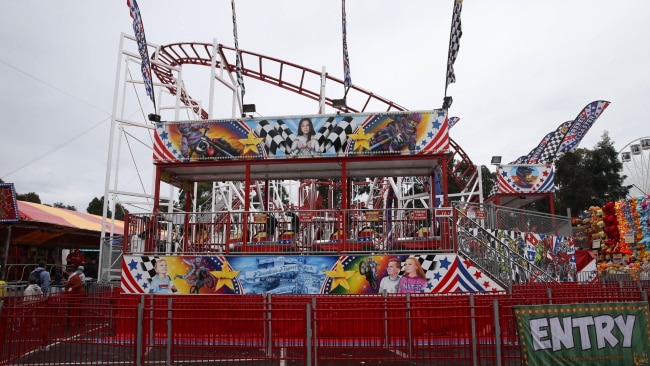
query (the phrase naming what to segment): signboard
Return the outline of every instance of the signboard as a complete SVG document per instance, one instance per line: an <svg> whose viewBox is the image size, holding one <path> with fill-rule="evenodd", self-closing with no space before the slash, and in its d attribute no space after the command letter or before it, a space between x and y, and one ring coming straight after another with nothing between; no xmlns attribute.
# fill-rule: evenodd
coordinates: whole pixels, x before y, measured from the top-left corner
<svg viewBox="0 0 650 366"><path fill-rule="evenodd" d="M257 224L263 224L267 222L267 215L262 213L258 213L254 214L254 223Z"/></svg>
<svg viewBox="0 0 650 366"><path fill-rule="evenodd" d="M427 218L427 211L425 210L414 210L413 213L413 219L416 220L426 220Z"/></svg>
<svg viewBox="0 0 650 366"><path fill-rule="evenodd" d="M19 221L19 216L14 186L13 183L0 183L0 223L4 223L15 222Z"/></svg>
<svg viewBox="0 0 650 366"><path fill-rule="evenodd" d="M609 302L601 303L551 305L515 306L515 314L517 321L523 365L647 365L650 332L648 318L649 307L647 302L633 302L623 303Z"/></svg>
<svg viewBox="0 0 650 366"><path fill-rule="evenodd" d="M485 210L479 209L469 209L467 213L468 218L473 219L485 219L487 215Z"/></svg>
<svg viewBox="0 0 650 366"><path fill-rule="evenodd" d="M366 221L369 222L375 222L379 221L379 212L377 211L366 211L365 213Z"/></svg>
<svg viewBox="0 0 650 366"><path fill-rule="evenodd" d="M164 256L128 255L123 256L121 280L121 288L124 293L143 294L231 294L235 295L258 294L381 294L379 283L388 275L386 270L390 261L396 259L403 263L410 257L422 262L422 268L426 281L413 284L409 292L428 293L443 293L482 292L491 293L504 291L503 286L486 277L476 282L477 276L481 276L481 269L469 263L460 256L452 254L428 253L408 254L402 253L389 255L310 255L306 256L246 255L195 255L177 254ZM200 272L209 279L200 283L185 275ZM369 268L376 270L376 277L361 275ZM263 242L247 244L263 247Z"/></svg>
<svg viewBox="0 0 650 366"><path fill-rule="evenodd" d="M296 116L286 117L216 120L158 122L156 126L154 162L186 162L210 160L276 159L281 158L385 155L390 154L440 154L449 151L448 118L445 110L395 112Z"/></svg>
<svg viewBox="0 0 650 366"><path fill-rule="evenodd" d="M601 240L599 239L593 239L592 244L592 249L600 249L601 247Z"/></svg>
<svg viewBox="0 0 650 366"><path fill-rule="evenodd" d="M435 216L438 217L452 217L452 208L436 208L435 211Z"/></svg>
<svg viewBox="0 0 650 366"><path fill-rule="evenodd" d="M311 222L314 214L314 212L310 211L299 211L298 214L300 220L304 222Z"/></svg>
<svg viewBox="0 0 650 366"><path fill-rule="evenodd" d="M498 193L503 194L538 193L551 193L555 191L554 178L554 170L553 166L549 164L545 165L540 165L524 164L522 165L501 165L497 167L497 183Z"/></svg>

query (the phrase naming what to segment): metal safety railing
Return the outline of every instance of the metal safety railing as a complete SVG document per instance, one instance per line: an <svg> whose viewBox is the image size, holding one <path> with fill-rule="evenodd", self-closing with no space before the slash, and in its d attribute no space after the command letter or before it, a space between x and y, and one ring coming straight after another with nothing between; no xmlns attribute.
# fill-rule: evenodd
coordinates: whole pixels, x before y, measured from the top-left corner
<svg viewBox="0 0 650 366"><path fill-rule="evenodd" d="M586 284L561 284L553 283L513 284L507 293L471 293L438 295L400 294L360 296L328 295L127 295L112 291L89 292L83 296L54 295L46 297L4 297L0 309L0 364L41 365L80 364L145 365L244 363L248 365L285 364L315 365L330 364L372 364L521 365L522 359L514 312L515 305L558 304L646 301L650 281L621 281Z"/></svg>
<svg viewBox="0 0 650 366"><path fill-rule="evenodd" d="M435 218L433 209L360 209L338 210L307 210L280 212L268 211L247 211L199 213L129 214L126 220L127 231L124 248L125 253L215 253L226 254L249 253L286 253L304 254L326 252L344 253L353 252L385 252L389 251L428 252L453 251L449 226L441 224L441 220Z"/></svg>

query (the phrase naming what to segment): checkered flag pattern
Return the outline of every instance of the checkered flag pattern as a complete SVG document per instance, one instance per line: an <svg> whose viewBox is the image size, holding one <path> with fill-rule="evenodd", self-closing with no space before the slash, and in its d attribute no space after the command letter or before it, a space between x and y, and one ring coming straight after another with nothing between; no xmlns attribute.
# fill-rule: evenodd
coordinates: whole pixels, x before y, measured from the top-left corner
<svg viewBox="0 0 650 366"><path fill-rule="evenodd" d="M456 81L455 74L453 67L455 60L456 60L459 48L459 41L462 35L460 13L461 15L462 4L462 0L454 0L454 7L453 11L451 28L449 49L447 69L446 82L446 86Z"/></svg>
<svg viewBox="0 0 650 366"><path fill-rule="evenodd" d="M152 258L147 256L142 256L141 259L140 265L141 269L149 275L147 279L147 280L150 284L152 277L153 279L156 275L155 267L154 266L156 259L159 259L156 257Z"/></svg>
<svg viewBox="0 0 650 366"><path fill-rule="evenodd" d="M314 136L313 140L317 142L316 146L313 147L316 153L323 153L327 148L325 147L327 139L331 131L335 125L335 117L329 117Z"/></svg>
<svg viewBox="0 0 650 366"><path fill-rule="evenodd" d="M133 27L136 40L141 58L141 71L147 95L148 95L153 103L155 110L155 99L153 86L153 82L151 76L151 69L149 56L147 52L147 43L144 31L143 23L140 11L136 0L126 0L130 10L130 14L133 19Z"/></svg>
<svg viewBox="0 0 650 366"><path fill-rule="evenodd" d="M282 151L286 151L285 142L280 133L276 131L274 127L270 122L266 120L261 120L257 125L254 130L255 134L260 137L264 138L264 143L267 148L269 154L275 155L278 149L281 149Z"/></svg>
<svg viewBox="0 0 650 366"><path fill-rule="evenodd" d="M337 153L342 153L346 145L347 139L347 135L353 133L356 128L356 124L352 118L353 117L346 116L334 127L328 136L326 141L324 150L329 149L332 145Z"/></svg>
<svg viewBox="0 0 650 366"><path fill-rule="evenodd" d="M537 162L535 163L542 164L547 164L552 163L555 159L557 151L569 128L573 121L568 121L561 124L550 139L548 139L546 146L542 151Z"/></svg>
<svg viewBox="0 0 650 366"><path fill-rule="evenodd" d="M238 45L237 25L236 20L236 16L235 5L234 0L231 0L232 13L233 25L233 31L234 41L236 56L236 65L235 70L236 68L237 83L240 88L242 99L243 99L245 93L245 89L243 77L242 72L242 66L241 57Z"/></svg>
<svg viewBox="0 0 650 366"><path fill-rule="evenodd" d="M436 260L435 262L436 255L431 254L428 254L424 255L418 255L412 256L415 258L419 261L425 273L425 275L428 271L432 271L436 269ZM405 259L402 263L402 267L400 268L399 275L402 276L404 275L404 267Z"/></svg>
<svg viewBox="0 0 650 366"><path fill-rule="evenodd" d="M285 154L289 154L292 149L294 143L297 143L298 139L291 129L281 120L277 120L276 129L284 141L284 150Z"/></svg>

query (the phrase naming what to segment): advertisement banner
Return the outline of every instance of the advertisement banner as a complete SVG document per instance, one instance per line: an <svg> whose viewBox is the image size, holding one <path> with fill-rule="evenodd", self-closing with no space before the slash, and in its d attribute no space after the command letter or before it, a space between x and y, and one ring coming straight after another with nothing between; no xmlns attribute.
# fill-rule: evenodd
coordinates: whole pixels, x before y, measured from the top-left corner
<svg viewBox="0 0 650 366"><path fill-rule="evenodd" d="M497 167L497 181L498 193L503 194L532 193L551 193L555 191L554 178L554 170L553 166L549 164L543 165L530 165L532 164L516 165L501 165Z"/></svg>
<svg viewBox="0 0 650 366"><path fill-rule="evenodd" d="M17 205L16 195L13 183L0 183L0 223L6 223L15 222L19 221L19 215Z"/></svg>
<svg viewBox="0 0 650 366"><path fill-rule="evenodd" d="M187 162L211 160L237 160L348 156L365 156L395 154L442 154L449 150L448 120L445 110L420 111L324 115L216 120L157 122L154 151L154 160L158 162Z"/></svg>
<svg viewBox="0 0 650 366"><path fill-rule="evenodd" d="M402 255L362 255L284 256L162 255L158 256L136 255L125 255L122 264L121 290L125 293L178 294L380 294L384 288L388 292L449 293L472 292L501 292L503 288L476 267L463 258L453 254L426 254ZM405 265L406 261L413 261L412 265L422 269L416 275L408 276ZM401 265L398 273L388 273L388 263L396 259ZM405 277L404 288L394 287Z"/></svg>
<svg viewBox="0 0 650 366"><path fill-rule="evenodd" d="M600 303L549 305L515 306L523 365L648 365L648 349L650 334L648 318L648 302L632 302L622 303Z"/></svg>

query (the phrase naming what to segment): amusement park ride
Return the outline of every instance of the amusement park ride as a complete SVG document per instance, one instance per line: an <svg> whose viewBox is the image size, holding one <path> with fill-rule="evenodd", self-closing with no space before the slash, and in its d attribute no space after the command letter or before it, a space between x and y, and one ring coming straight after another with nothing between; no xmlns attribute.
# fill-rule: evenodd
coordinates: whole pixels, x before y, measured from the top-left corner
<svg viewBox="0 0 650 366"><path fill-rule="evenodd" d="M275 290L268 277L260 283L260 274L275 272L268 263L292 263L301 269L284 273L295 285L286 292L311 291L353 293L376 292L376 271L383 270L390 257L406 258L415 255L428 270L429 291L495 290L507 285L509 279L547 276L537 263L528 263L516 246L494 244L495 237L475 222L484 220L479 170L449 135L447 108L413 112L387 99L354 85L349 87L347 100L361 100L356 106L326 95L325 84L344 87L341 79L275 58L240 50L243 75L317 101L319 114L255 118L243 111L254 112L254 106L242 105L235 78L235 49L216 43L178 43L153 47L151 62L161 115L149 115L149 121L131 121L124 111L134 99L129 86L142 83L131 75L128 67L140 63L133 37L122 34L106 181L106 213L115 203L144 210L127 215L124 237L115 234L106 215L101 251L100 281L121 280L124 292L155 293L154 278L167 276L155 267L164 258L171 277L203 268L217 279L215 287L205 286L204 291L244 293ZM122 189L117 166L122 156L121 148L123 139L129 147L128 157L134 154L128 140L151 141L155 172L150 194ZM184 89L183 71L188 65L210 68L210 98L208 111ZM213 99L217 81L232 95L232 118L213 119ZM468 262L460 255L463 248L469 258L478 250L506 258L489 263ZM212 184L210 205L196 205L197 183ZM451 199L475 208L452 206L447 184L452 179L461 190ZM195 282L174 283L181 293L189 293L197 287ZM177 207L176 188L185 192L185 207ZM450 285L462 275L470 278L471 286ZM509 272L504 278L489 278L490 267L496 265L496 273ZM354 275L367 278L359 288L354 287ZM326 106L338 106L334 114L324 114ZM458 222L472 221L461 230L456 227ZM317 284L307 289L298 282ZM368 112L369 106L380 112ZM141 176L141 167L133 171ZM318 90L306 85L320 85ZM295 80L286 75L299 75ZM189 117L181 120L181 112Z"/></svg>

